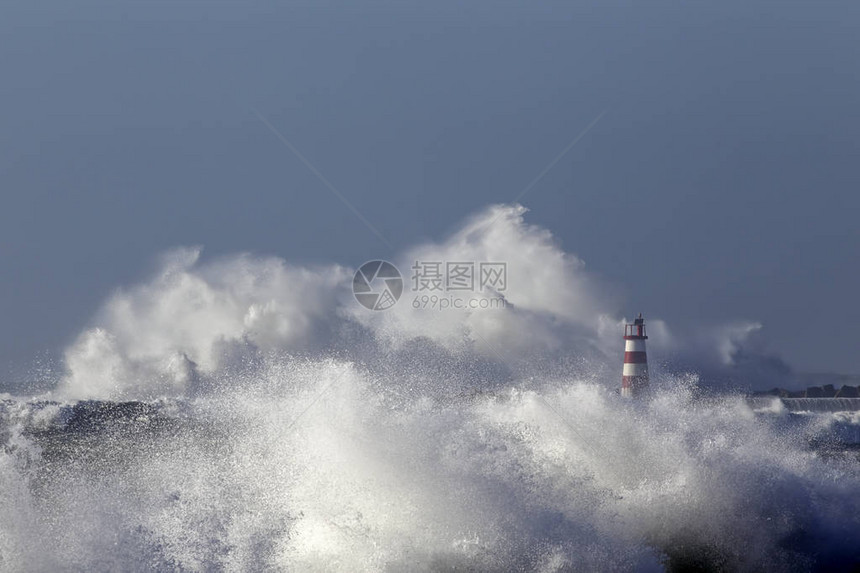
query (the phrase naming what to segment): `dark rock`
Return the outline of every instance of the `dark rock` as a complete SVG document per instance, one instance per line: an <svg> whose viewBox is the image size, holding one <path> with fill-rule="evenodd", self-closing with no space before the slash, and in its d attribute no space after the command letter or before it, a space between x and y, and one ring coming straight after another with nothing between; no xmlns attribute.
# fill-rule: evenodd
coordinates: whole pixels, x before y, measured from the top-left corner
<svg viewBox="0 0 860 573"><path fill-rule="evenodd" d="M159 417L158 408L150 404L135 401L123 402L81 401L71 407L71 414L66 424L66 430L77 432L99 431L111 426L133 424Z"/></svg>
<svg viewBox="0 0 860 573"><path fill-rule="evenodd" d="M841 398L855 398L860 397L860 390L855 386L843 385L839 390L836 395L836 397Z"/></svg>
<svg viewBox="0 0 860 573"><path fill-rule="evenodd" d="M753 392L753 396L781 396L781 393L785 391L780 388L776 387L770 390L759 391Z"/></svg>
<svg viewBox="0 0 860 573"><path fill-rule="evenodd" d="M816 386L812 386L807 388L805 395L806 398L820 398L824 397L824 390L820 387Z"/></svg>

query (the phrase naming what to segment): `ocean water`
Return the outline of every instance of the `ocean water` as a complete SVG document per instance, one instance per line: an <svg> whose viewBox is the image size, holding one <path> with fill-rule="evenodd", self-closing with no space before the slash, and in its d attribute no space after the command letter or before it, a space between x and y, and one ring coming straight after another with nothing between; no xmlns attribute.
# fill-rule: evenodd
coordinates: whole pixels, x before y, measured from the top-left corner
<svg viewBox="0 0 860 573"><path fill-rule="evenodd" d="M373 368L344 359L271 358L197 395L144 402L4 400L0 406L0 568L4 571L379 571L842 570L860 565L860 461L851 437L860 422L856 413L795 415L777 406L753 410L741 396L700 397L690 379L666 377L644 400L626 401L599 382L560 378L501 385L490 391L456 395L409 388L415 375L381 378Z"/></svg>
<svg viewBox="0 0 860 573"><path fill-rule="evenodd" d="M777 400L751 401L716 384L715 372L746 388L772 388L789 369L753 340L763 326L753 321L705 325L686 332L647 315L653 389L640 400L619 397L624 323L611 292L545 230L526 223L522 206L490 206L442 241L408 249L393 261L404 271L417 261L504 261L508 274L504 292L485 291L471 295L506 303L491 310L424 310L410 303L408 274L402 301L384 312L371 312L352 299L353 270L336 265L297 267L277 258L246 255L201 261L199 249L178 249L165 255L155 275L139 284L118 288L64 353L61 365L33 374L33 391L0 397L0 571L317 571L324 572L517 571L828 571L860 568L860 462L858 458L858 413L790 409Z"/></svg>

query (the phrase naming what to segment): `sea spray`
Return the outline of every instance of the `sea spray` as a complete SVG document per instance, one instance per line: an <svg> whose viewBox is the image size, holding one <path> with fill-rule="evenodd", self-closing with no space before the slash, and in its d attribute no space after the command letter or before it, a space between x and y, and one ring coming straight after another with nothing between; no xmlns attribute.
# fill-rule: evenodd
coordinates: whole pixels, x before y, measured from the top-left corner
<svg viewBox="0 0 860 573"><path fill-rule="evenodd" d="M857 419L793 415L777 408L755 413L744 399L655 360L650 396L631 402L618 396L621 318L609 289L575 256L562 250L547 230L525 223L525 208L492 206L474 216L444 241L418 246L395 256L398 267L408 270L415 260L505 261L510 275L506 291L480 295L506 298L506 306L495 310L428 312L401 303L383 312L368 311L352 300L350 271L337 264L303 267L276 258L239 255L204 261L199 249L178 249L166 255L158 273L140 284L118 289L68 348L53 391L44 396L5 399L0 406L0 570L253 571L587 571L703 568L737 570L826 570L860 563L857 455L831 429L857 426ZM720 370L749 386L773 385L768 376L785 372L778 360L758 354L747 344L758 323L744 321L711 329L704 339L672 329L661 320L649 320L652 356L670 357L698 372Z"/></svg>
<svg viewBox="0 0 860 573"><path fill-rule="evenodd" d="M807 446L805 430L778 427L733 397L697 402L683 381L666 380L650 401L631 405L599 384L550 379L538 390L505 389L442 402L429 395L387 394L371 369L336 360L289 359L271 361L209 395L147 404L85 403L57 405L5 401L3 408L5 448L2 458L4 518L0 536L4 569L29 569L35 563L57 570L231 570L410 571L458 567L502 571L631 569L700 560L738 570L809 570L860 559L857 548L860 478L856 463L823 459ZM409 378L387 382L409 385Z"/></svg>

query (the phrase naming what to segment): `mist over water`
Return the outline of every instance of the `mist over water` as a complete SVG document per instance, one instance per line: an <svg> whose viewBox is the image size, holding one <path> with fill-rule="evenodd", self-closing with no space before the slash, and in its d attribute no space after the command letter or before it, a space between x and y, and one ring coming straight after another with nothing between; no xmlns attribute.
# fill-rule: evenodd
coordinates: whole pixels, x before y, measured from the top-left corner
<svg viewBox="0 0 860 573"><path fill-rule="evenodd" d="M704 379L653 364L653 392L641 401L624 400L614 392L620 381L621 346L617 298L575 256L562 250L548 231L527 224L520 206L494 206L476 215L443 242L414 247L394 261L405 274L415 260L506 261L509 288L476 296L506 298L505 310L432 312L411 307L408 290L398 305L385 312L368 312L351 299L352 270L336 265L302 269L278 259L243 255L204 263L197 248L167 253L159 272L145 283L117 291L65 354L65 364L50 395L9 398L0 403L0 570L38 570L539 571L664 570L698 566L718 570L824 570L860 564L860 464L850 447L811 448L859 425L851 415L795 416L777 407L754 412L740 395L703 392ZM649 319L650 356L671 355L704 371L732 370L752 387L769 382L771 357L758 358L748 340L757 323L714 325L710 339L687 336Z"/></svg>

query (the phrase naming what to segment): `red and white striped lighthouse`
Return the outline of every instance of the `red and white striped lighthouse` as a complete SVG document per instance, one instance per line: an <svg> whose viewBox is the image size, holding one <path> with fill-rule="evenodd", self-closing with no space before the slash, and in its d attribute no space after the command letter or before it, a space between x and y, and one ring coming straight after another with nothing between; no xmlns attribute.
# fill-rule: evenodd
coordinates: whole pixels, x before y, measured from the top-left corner
<svg viewBox="0 0 860 573"><path fill-rule="evenodd" d="M636 395L648 386L649 380L646 347L645 342L647 338L644 319L641 312L632 324L625 324L625 347L621 395L627 397L632 397Z"/></svg>

